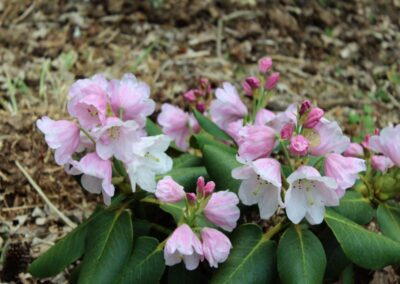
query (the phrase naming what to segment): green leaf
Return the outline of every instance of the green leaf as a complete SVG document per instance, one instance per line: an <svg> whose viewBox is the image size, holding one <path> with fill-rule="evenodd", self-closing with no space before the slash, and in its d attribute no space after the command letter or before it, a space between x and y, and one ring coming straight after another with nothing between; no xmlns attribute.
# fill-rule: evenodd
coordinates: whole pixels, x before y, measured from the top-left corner
<svg viewBox="0 0 400 284"><path fill-rule="evenodd" d="M211 145L219 148L222 150L235 154L237 153L237 149L234 148L220 142L216 140L211 136L206 133L201 133L193 136L194 139L192 144L194 144L193 147L202 149L207 145Z"/></svg>
<svg viewBox="0 0 400 284"><path fill-rule="evenodd" d="M99 216L104 213L104 210L97 209L88 219L64 237L32 263L29 268L29 273L38 278L43 278L56 275L65 269L70 264L79 259L83 255L85 248L85 241L87 234L87 230L89 223Z"/></svg>
<svg viewBox="0 0 400 284"><path fill-rule="evenodd" d="M187 192L193 191L196 189L197 181L197 180L199 176L203 176L206 180L208 179L208 175L207 171L205 167L190 167L186 168L179 168L175 169L164 175L167 176L171 176L178 184L182 185Z"/></svg>
<svg viewBox="0 0 400 284"><path fill-rule="evenodd" d="M276 243L263 237L260 227L253 224L245 224L236 229L232 237L232 250L227 260L215 274L212 278L210 283L236 283L240 284L245 283L271 283L275 273L276 255Z"/></svg>
<svg viewBox="0 0 400 284"><path fill-rule="evenodd" d="M201 113L195 109L193 109L193 111L194 115L201 127L203 129L210 134L215 137L223 140L232 141L232 138L207 117L206 117Z"/></svg>
<svg viewBox="0 0 400 284"><path fill-rule="evenodd" d="M154 136L158 135L163 134L162 131L157 124L152 121L152 120L148 118L146 121L146 130L148 135L150 136Z"/></svg>
<svg viewBox="0 0 400 284"><path fill-rule="evenodd" d="M241 181L233 178L231 173L234 168L241 166L236 160L235 155L222 150L214 146L206 145L203 151L203 157L205 166L210 177L216 184L216 188L219 190L224 190L228 189L234 192L238 191Z"/></svg>
<svg viewBox="0 0 400 284"><path fill-rule="evenodd" d="M396 241L400 242L400 205L393 202L394 203L383 203L378 206L377 213L377 220L381 230L383 234L392 239Z"/></svg>
<svg viewBox="0 0 400 284"><path fill-rule="evenodd" d="M186 269L183 263L184 262L179 263L179 264L172 266L168 268L168 283L175 284L194 284L207 283L207 279L203 279L201 278L205 278L203 274L200 273L200 267L195 270L191 271Z"/></svg>
<svg viewBox="0 0 400 284"><path fill-rule="evenodd" d="M325 215L325 220L326 222L333 232L345 253L350 260L361 267L374 270L379 269L391 264L400 263L400 243L394 241L382 235L369 231L363 227L335 212L334 210L328 209Z"/></svg>
<svg viewBox="0 0 400 284"><path fill-rule="evenodd" d="M143 283L158 283L165 269L165 263L163 255L163 251L161 247L158 247L158 243L157 239L149 237L139 237L136 242L131 256L128 262L124 266L123 271L119 275L121 276L114 283L122 284L125 283L127 284L132 283L138 284Z"/></svg>
<svg viewBox="0 0 400 284"><path fill-rule="evenodd" d="M185 201L179 201L181 202L173 203L162 203L160 204L160 208L164 211L172 215L176 223L178 224L182 218L184 213L184 210L186 207Z"/></svg>
<svg viewBox="0 0 400 284"><path fill-rule="evenodd" d="M350 190L346 192L346 193L340 201L340 205L337 207L333 207L333 209L342 215L357 223L362 225L368 223L372 220L374 214L374 210L371 205L369 200L360 193L359 192Z"/></svg>
<svg viewBox="0 0 400 284"><path fill-rule="evenodd" d="M81 266L81 270L78 283L111 283L119 274L120 270L128 260L132 250L133 238L133 229L130 214L126 211L108 212L98 218L89 226L88 231L87 246Z"/></svg>
<svg viewBox="0 0 400 284"><path fill-rule="evenodd" d="M173 160L173 168L175 169L179 168L196 167L203 166L203 162L201 158L188 153L186 153L174 159Z"/></svg>
<svg viewBox="0 0 400 284"><path fill-rule="evenodd" d="M326 266L326 256L322 245L318 238L309 230L303 229L299 226L290 226L285 232L280 239L277 251L277 258L278 270L282 283L303 283L307 284L318 283L323 283L324 274Z"/></svg>

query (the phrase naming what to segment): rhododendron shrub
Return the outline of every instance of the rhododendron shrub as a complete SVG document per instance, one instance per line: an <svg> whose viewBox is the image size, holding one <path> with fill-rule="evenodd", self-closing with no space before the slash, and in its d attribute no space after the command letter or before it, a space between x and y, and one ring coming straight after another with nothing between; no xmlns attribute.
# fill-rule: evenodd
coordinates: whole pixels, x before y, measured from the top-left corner
<svg viewBox="0 0 400 284"><path fill-rule="evenodd" d="M103 201L91 216L31 264L30 273L37 277L49 277L68 269L73 283L177 283L194 281L208 283L314 283L333 282L347 276L356 267L373 270L400 263L400 207L396 201L400 195L400 125L387 127L369 134L361 144L354 143L344 133L335 117L327 115L316 103L306 99L279 111L269 109L269 102L273 97L281 76L274 68L271 57L259 59L257 73L244 78L242 84L223 82L214 89L208 80L201 79L198 86L182 94L186 109L167 103L162 104L159 112L154 114L156 104L151 98L150 87L131 74L124 75L121 80L109 80L100 75L77 81L70 89L67 108L71 118L60 120L42 117L36 123L49 147L54 150L55 161L78 180L83 189L90 193L101 194ZM377 224L380 232L367 230Z"/></svg>

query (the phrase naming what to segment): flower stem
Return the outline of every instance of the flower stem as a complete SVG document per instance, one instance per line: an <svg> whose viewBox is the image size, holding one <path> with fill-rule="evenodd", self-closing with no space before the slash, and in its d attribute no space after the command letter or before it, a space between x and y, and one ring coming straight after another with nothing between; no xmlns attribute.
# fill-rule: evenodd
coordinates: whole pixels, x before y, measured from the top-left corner
<svg viewBox="0 0 400 284"><path fill-rule="evenodd" d="M140 199L140 202L144 202L147 203L160 205L160 203L157 199L150 197L146 197L142 199Z"/></svg>
<svg viewBox="0 0 400 284"><path fill-rule="evenodd" d="M80 129L85 135L86 136L87 136L90 141L94 144L96 144L95 140L94 139L85 129L81 127Z"/></svg>
<svg viewBox="0 0 400 284"><path fill-rule="evenodd" d="M263 235L263 239L266 240L270 240L273 236L286 227L288 223L286 223L287 220L285 216L280 222L271 228L265 233Z"/></svg>
<svg viewBox="0 0 400 284"><path fill-rule="evenodd" d="M282 150L287 161L288 165L293 173L294 170L294 167L293 166L290 158L289 153L282 140L279 140L279 142L281 146Z"/></svg>

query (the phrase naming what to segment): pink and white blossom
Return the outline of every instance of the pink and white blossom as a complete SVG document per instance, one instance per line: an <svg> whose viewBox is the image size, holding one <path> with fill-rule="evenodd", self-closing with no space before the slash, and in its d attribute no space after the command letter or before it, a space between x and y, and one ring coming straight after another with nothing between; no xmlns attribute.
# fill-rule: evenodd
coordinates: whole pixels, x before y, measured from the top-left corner
<svg viewBox="0 0 400 284"><path fill-rule="evenodd" d="M225 230L230 232L236 227L237 221L240 216L240 211L237 205L239 203L239 199L235 193L227 191L219 191L212 194L203 212L207 219Z"/></svg>
<svg viewBox="0 0 400 284"><path fill-rule="evenodd" d="M229 255L232 245L229 239L224 234L219 231L215 229L205 227L207 228L202 229L201 234L202 246L204 257L209 263L210 267L218 268L218 264L225 262Z"/></svg>
<svg viewBox="0 0 400 284"><path fill-rule="evenodd" d="M393 161L389 158L383 155L373 155L371 159L371 166L377 171L383 172L384 173L390 168L394 166L394 165Z"/></svg>
<svg viewBox="0 0 400 284"><path fill-rule="evenodd" d="M103 127L99 128L95 134L96 138L96 151L99 156L104 160L109 159L114 156L118 159L125 162L132 158L133 150L133 143L137 142L140 139L138 131L139 127L137 123L133 120L127 121L122 121L118 118L114 117L108 117Z"/></svg>
<svg viewBox="0 0 400 284"><path fill-rule="evenodd" d="M247 108L241 100L239 95L235 87L229 82L223 83L223 88L216 88L216 100L213 100L210 107L210 114L213 121L220 127L225 130L228 126L229 123L236 121L245 117L248 113Z"/></svg>
<svg viewBox="0 0 400 284"><path fill-rule="evenodd" d="M147 84L136 79L136 77L132 74L124 74L121 80L112 80L109 85L108 92L110 97L111 107L115 116L119 117L125 121L128 120L135 120L141 128L145 125L146 117L152 114L155 109L155 102L150 97L150 88ZM120 113L122 113L122 118L120 117Z"/></svg>
<svg viewBox="0 0 400 284"><path fill-rule="evenodd" d="M36 124L40 131L44 133L46 142L50 148L55 150L55 160L58 165L63 165L69 162L73 153L76 152L80 143L80 130L77 124L71 121L63 120L55 121L46 116L45 116L37 120Z"/></svg>
<svg viewBox="0 0 400 284"><path fill-rule="evenodd" d="M186 194L183 187L173 180L171 176L165 176L164 178L159 181L158 181L155 193L155 196L162 202L171 203L175 203L180 201L185 198Z"/></svg>
<svg viewBox="0 0 400 284"><path fill-rule="evenodd" d="M108 82L102 75L96 75L88 79L79 80L72 85L69 92L70 99L67 105L68 111L72 116L78 119L83 128L91 129L104 123L106 118L107 107L109 103L109 99L107 94Z"/></svg>
<svg viewBox="0 0 400 284"><path fill-rule="evenodd" d="M296 135L291 138L290 143L289 149L291 154L299 156L303 156L306 155L310 144L309 142L304 136L300 135Z"/></svg>
<svg viewBox="0 0 400 284"><path fill-rule="evenodd" d="M260 125L264 125L268 123L273 120L276 116L276 114L269 110L265 109L261 109L257 112L255 120L255 124Z"/></svg>
<svg viewBox="0 0 400 284"><path fill-rule="evenodd" d="M276 137L274 129L265 125L249 125L242 128L239 133L242 142L239 146L238 152L240 157L246 160L254 160L260 158L269 156L273 150L275 146L276 142Z"/></svg>
<svg viewBox="0 0 400 284"><path fill-rule="evenodd" d="M72 165L79 171L83 174L81 181L83 187L89 192L98 194L102 192L103 194L104 203L108 206L111 202L111 198L114 194L115 190L114 186L112 183L112 162L109 160L104 160L99 157L96 153L89 153L84 156L79 162L72 161Z"/></svg>
<svg viewBox="0 0 400 284"><path fill-rule="evenodd" d="M158 124L162 127L163 132L176 142L176 146L185 151L188 149L188 139L190 135L189 120L189 114L177 107L167 103L164 103L161 108L161 112L157 119Z"/></svg>
<svg viewBox="0 0 400 284"><path fill-rule="evenodd" d="M279 162L277 160L270 158L265 158L250 162L245 165L235 169L232 172L232 177L236 179L242 180L239 190L239 197L243 204L248 205L258 204L260 212L260 217L263 219L269 219L275 212L282 203L281 196L281 170ZM242 159L238 161L243 163Z"/></svg>
<svg viewBox="0 0 400 284"><path fill-rule="evenodd" d="M400 124L395 127L387 127L381 130L379 135L375 135L370 138L369 141L370 148L377 153L381 153L388 157L398 166L400 166Z"/></svg>
<svg viewBox="0 0 400 284"><path fill-rule="evenodd" d="M315 168L308 166L301 166L288 177L289 188L285 196L285 205L287 216L293 223L297 224L305 217L310 224L319 224L323 221L325 210L325 206L337 206L339 203L339 198L335 191L337 185L334 179L330 177L322 176L320 174Z"/></svg>
<svg viewBox="0 0 400 284"><path fill-rule="evenodd" d="M336 192L340 198L345 194L345 190L353 186L358 178L359 173L366 170L365 160L361 159L352 157L345 157L339 154L335 153L331 153L326 156L324 165L325 175L332 178L337 182L337 187Z"/></svg>
<svg viewBox="0 0 400 284"><path fill-rule="evenodd" d="M345 151L350 143L350 139L346 136L343 133L337 122L330 122L329 120L322 118L320 121L313 129L316 133L318 138L315 144L313 141L310 141L309 153L315 156L319 156L324 155L328 153L341 153Z"/></svg>
<svg viewBox="0 0 400 284"><path fill-rule="evenodd" d="M356 143L350 143L346 150L343 152L343 156L348 157L363 157L364 153L363 147L360 144Z"/></svg>
<svg viewBox="0 0 400 284"><path fill-rule="evenodd" d="M183 261L187 270L195 270L198 266L200 261L204 260L202 244L197 236L187 224L182 224L176 229L168 239L165 246L164 251L164 255L165 261L167 266L172 266L179 263L183 260Z"/></svg>

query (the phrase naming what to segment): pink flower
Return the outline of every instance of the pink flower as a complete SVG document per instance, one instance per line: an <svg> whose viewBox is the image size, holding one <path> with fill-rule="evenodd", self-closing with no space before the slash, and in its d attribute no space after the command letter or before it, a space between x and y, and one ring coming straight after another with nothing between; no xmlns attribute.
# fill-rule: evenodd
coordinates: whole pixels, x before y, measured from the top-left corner
<svg viewBox="0 0 400 284"><path fill-rule="evenodd" d="M400 166L400 124L395 127L387 127L381 130L380 135L375 135L371 137L369 143L372 150L376 152L382 153L386 156L390 158L397 166Z"/></svg>
<svg viewBox="0 0 400 284"><path fill-rule="evenodd" d="M88 79L79 80L71 86L69 93L71 98L67 105L68 111L73 117L76 117L84 128L90 129L105 122L108 102L108 97L106 91L108 84L107 80L101 75L96 75Z"/></svg>
<svg viewBox="0 0 400 284"><path fill-rule="evenodd" d="M187 140L190 136L189 121L189 115L185 112L179 108L170 104L164 103L161 108L161 112L157 119L158 124L160 124L164 133L174 140L177 146L181 149L185 151L188 149L188 144Z"/></svg>
<svg viewBox="0 0 400 284"><path fill-rule="evenodd" d="M294 131L295 125L292 123L287 123L282 129L280 133L280 137L283 139L287 139L291 138Z"/></svg>
<svg viewBox="0 0 400 284"><path fill-rule="evenodd" d="M273 112L266 109L261 109L257 112L255 120L255 124L260 125L264 125L273 120L276 116Z"/></svg>
<svg viewBox="0 0 400 284"><path fill-rule="evenodd" d="M262 158L264 159L259 159L253 162L249 162L244 166L237 168L232 171L232 177L236 179L243 180L239 189L239 197L243 204L248 205L258 204L260 212L260 217L263 219L269 219L275 212L282 203L281 196L281 176L280 165L277 160L270 158ZM244 162L239 159L238 158L239 162Z"/></svg>
<svg viewBox="0 0 400 284"><path fill-rule="evenodd" d="M197 120L191 112L189 115L189 125L193 132L197 134L198 133L201 131L201 128Z"/></svg>
<svg viewBox="0 0 400 284"><path fill-rule="evenodd" d="M324 111L321 109L317 107L313 108L312 108L310 112L309 112L305 121L303 124L304 127L309 128L314 128L319 122L323 116L324 115Z"/></svg>
<svg viewBox="0 0 400 284"><path fill-rule="evenodd" d="M253 90L258 89L260 86L260 82L258 78L254 76L250 76L245 79L242 85L243 89L246 94L247 95L251 97L253 94Z"/></svg>
<svg viewBox="0 0 400 284"><path fill-rule="evenodd" d="M124 74L121 80L113 80L110 82L108 91L110 96L111 106L115 116L120 117L121 110L123 115L122 120L134 120L142 127L145 125L146 117L152 114L155 109L155 102L150 97L150 89L147 84L136 79L136 77L132 74Z"/></svg>
<svg viewBox="0 0 400 284"><path fill-rule="evenodd" d="M202 176L198 178L197 183L197 192L198 192L203 196L208 196L213 193L213 192L215 188L215 183L212 181L205 183L204 176L203 178Z"/></svg>
<svg viewBox="0 0 400 284"><path fill-rule="evenodd" d="M210 108L210 114L213 120L217 125L223 129L226 129L229 123L236 121L243 118L247 115L247 109L243 102L242 102L236 89L231 83L226 82L223 84L223 88L216 88L216 98L218 99L212 101Z"/></svg>
<svg viewBox="0 0 400 284"><path fill-rule="evenodd" d="M195 102L197 99L196 95L194 90L190 90L183 94L184 99L188 102Z"/></svg>
<svg viewBox="0 0 400 284"><path fill-rule="evenodd" d="M394 164L391 159L385 156L381 155L373 155L371 159L371 164L373 168L377 171L380 171L385 173L388 169L394 166Z"/></svg>
<svg viewBox="0 0 400 284"><path fill-rule="evenodd" d="M236 223L240 216L240 211L237 205L239 202L239 200L235 193L227 191L218 191L220 192L213 193L206 206L204 209L204 214L210 221L219 226L225 230L230 232L236 227Z"/></svg>
<svg viewBox="0 0 400 284"><path fill-rule="evenodd" d="M55 121L46 116L37 120L36 124L40 131L45 134L45 140L49 147L55 150L55 160L58 165L63 165L69 162L73 153L77 150L80 142L80 132L79 128L75 123L70 121L64 120Z"/></svg>
<svg viewBox="0 0 400 284"><path fill-rule="evenodd" d="M348 157L363 157L364 153L363 148L360 144L356 143L350 143L346 150L343 152L343 156Z"/></svg>
<svg viewBox="0 0 400 284"><path fill-rule="evenodd" d="M343 197L345 190L353 186L358 178L358 174L366 169L365 161L361 159L357 158L349 157L345 157L339 154L331 153L326 156L324 170L325 168L325 175L332 178L336 181L338 187L337 187L336 191L339 197Z"/></svg>
<svg viewBox="0 0 400 284"><path fill-rule="evenodd" d="M272 73L268 78L265 84L265 88L268 90L272 90L276 86L278 82L280 77L280 73L278 72L274 72L276 73Z"/></svg>
<svg viewBox="0 0 400 284"><path fill-rule="evenodd" d="M247 160L254 160L258 158L265 157L269 156L273 150L276 142L275 131L271 128L267 126L263 125L250 125L243 127L239 134L243 142L239 146L239 150L238 152L240 157Z"/></svg>
<svg viewBox="0 0 400 284"><path fill-rule="evenodd" d="M268 126L274 129L277 135L280 135L281 132L284 126L285 126L289 123L294 124L292 125L297 125L297 106L294 104L290 104L284 112L277 113L271 120L267 122L267 126Z"/></svg>
<svg viewBox="0 0 400 284"><path fill-rule="evenodd" d="M350 139L343 135L342 131L337 123L338 122L331 122L323 118L315 127L313 130L316 131L318 137L317 141L310 141L309 153L315 156L319 156L327 154L332 152L337 153L341 153L345 151L350 143Z"/></svg>
<svg viewBox="0 0 400 284"><path fill-rule="evenodd" d="M198 266L200 261L204 260L202 245L198 238L187 224L183 224L178 227L168 239L165 246L164 251L164 256L166 263L166 265L171 266L180 263L183 259L186 269L191 270L195 270Z"/></svg>
<svg viewBox="0 0 400 284"><path fill-rule="evenodd" d="M287 216L293 223L297 224L305 217L310 224L319 224L323 221L325 210L325 206L335 206L339 205L339 199L335 191L337 187L335 180L329 177L322 177L318 171L314 168L309 166L301 166L288 177L289 188L285 196L285 204Z"/></svg>
<svg viewBox="0 0 400 284"><path fill-rule="evenodd" d="M260 72L264 74L268 72L271 67L273 63L271 58L269 57L264 57L260 59L258 63L258 68Z"/></svg>
<svg viewBox="0 0 400 284"><path fill-rule="evenodd" d="M303 101L300 107L299 114L302 115L306 113L311 107L312 105L309 99Z"/></svg>
<svg viewBox="0 0 400 284"><path fill-rule="evenodd" d="M175 203L180 201L184 198L186 194L182 186L177 183L169 176L165 176L164 178L159 181L158 181L155 194L158 199L163 202L171 203Z"/></svg>
<svg viewBox="0 0 400 284"><path fill-rule="evenodd" d="M81 180L82 185L88 192L100 194L102 191L103 195L104 203L108 206L111 202L111 198L114 194L115 189L112 183L112 162L109 160L104 160L99 157L96 153L89 153L84 156L79 162L73 161L73 166L78 170L83 173Z"/></svg>
<svg viewBox="0 0 400 284"><path fill-rule="evenodd" d="M201 232L202 247L205 259L209 262L210 267L218 268L218 263L222 263L225 262L229 255L232 245L229 239L224 234L219 231L215 229L209 228L204 228Z"/></svg>
<svg viewBox="0 0 400 284"><path fill-rule="evenodd" d="M102 126L95 135L97 137L96 142L96 151L99 156L104 160L109 159L113 156L122 161L126 162L132 158L133 148L133 143L139 140L138 125L135 121L132 120L123 122L119 119L115 117L108 117L103 128Z"/></svg>
<svg viewBox="0 0 400 284"><path fill-rule="evenodd" d="M289 149L292 154L295 155L303 156L306 155L310 144L308 140L303 136L302 135L298 135L291 138L290 145Z"/></svg>
<svg viewBox="0 0 400 284"><path fill-rule="evenodd" d="M240 132L243 127L243 120L241 119L236 121L235 121L228 124L227 128L225 130L227 134L233 138L238 145L240 145L243 141L242 137L240 136Z"/></svg>

